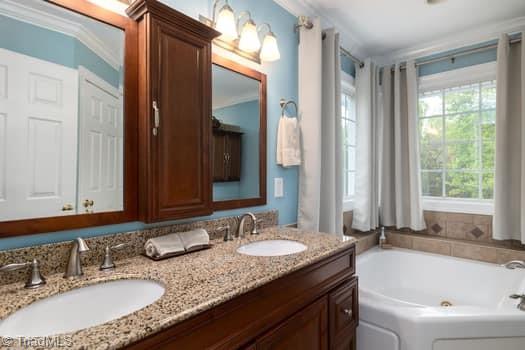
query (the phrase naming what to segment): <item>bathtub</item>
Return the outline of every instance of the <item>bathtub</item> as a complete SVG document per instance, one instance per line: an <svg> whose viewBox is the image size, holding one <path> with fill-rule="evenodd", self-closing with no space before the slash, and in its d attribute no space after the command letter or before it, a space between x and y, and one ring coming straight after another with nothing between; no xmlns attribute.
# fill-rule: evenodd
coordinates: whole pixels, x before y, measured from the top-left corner
<svg viewBox="0 0 525 350"><path fill-rule="evenodd" d="M357 256L357 273L359 277L359 301L360 321L357 333L357 350L525 350L525 312L517 309L517 301L509 298L510 293L525 294L525 269L509 270L498 265L403 249L382 250L377 247ZM440 306L449 302L451 306Z"/></svg>

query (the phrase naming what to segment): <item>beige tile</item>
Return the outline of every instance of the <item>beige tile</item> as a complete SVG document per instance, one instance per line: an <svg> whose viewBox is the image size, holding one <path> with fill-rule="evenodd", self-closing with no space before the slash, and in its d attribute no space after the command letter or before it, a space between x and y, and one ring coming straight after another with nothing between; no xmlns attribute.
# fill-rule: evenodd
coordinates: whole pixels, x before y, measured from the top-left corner
<svg viewBox="0 0 525 350"><path fill-rule="evenodd" d="M394 245L392 246L403 248L412 249L412 238L411 236L395 233L390 233L390 232L386 234L387 236L387 241L388 243Z"/></svg>
<svg viewBox="0 0 525 350"><path fill-rule="evenodd" d="M493 263L498 263L497 253L497 249L492 247L481 246L479 245L466 243L452 242L452 255L456 257L483 261Z"/></svg>
<svg viewBox="0 0 525 350"><path fill-rule="evenodd" d="M451 242L447 241L429 238L419 237L413 237L413 245L412 249L433 253L445 255L451 255Z"/></svg>
<svg viewBox="0 0 525 350"><path fill-rule="evenodd" d="M443 212L433 211L424 211L424 216L425 220L436 221L437 221L441 220L446 221L447 214Z"/></svg>
<svg viewBox="0 0 525 350"><path fill-rule="evenodd" d="M450 238L461 239L467 239L467 232L474 229L476 227L471 223L449 221L447 222L446 231L446 236Z"/></svg>
<svg viewBox="0 0 525 350"><path fill-rule="evenodd" d="M473 229L466 231L466 239L476 241L490 242L492 237L491 238L491 233L488 224L475 224ZM478 230L483 233L481 235L477 234L473 234Z"/></svg>
<svg viewBox="0 0 525 350"><path fill-rule="evenodd" d="M492 216L488 215L473 215L473 223L476 224L487 225L491 225L492 223Z"/></svg>
<svg viewBox="0 0 525 350"><path fill-rule="evenodd" d="M474 218L473 220L474 215L469 214L457 213L448 213L447 212L446 217L447 222L458 222L469 223L473 223Z"/></svg>
<svg viewBox="0 0 525 350"><path fill-rule="evenodd" d="M525 261L525 251L501 248L497 248L497 263L502 264L512 260L520 260Z"/></svg>

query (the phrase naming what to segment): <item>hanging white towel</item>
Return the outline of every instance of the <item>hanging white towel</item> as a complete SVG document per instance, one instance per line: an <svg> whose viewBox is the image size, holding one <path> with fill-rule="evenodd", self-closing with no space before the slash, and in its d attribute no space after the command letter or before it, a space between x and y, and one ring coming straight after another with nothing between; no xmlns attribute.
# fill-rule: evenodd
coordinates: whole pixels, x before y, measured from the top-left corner
<svg viewBox="0 0 525 350"><path fill-rule="evenodd" d="M276 153L277 164L281 165L284 167L297 166L301 164L300 131L297 118L289 118L283 115L279 120L277 140L277 155Z"/></svg>

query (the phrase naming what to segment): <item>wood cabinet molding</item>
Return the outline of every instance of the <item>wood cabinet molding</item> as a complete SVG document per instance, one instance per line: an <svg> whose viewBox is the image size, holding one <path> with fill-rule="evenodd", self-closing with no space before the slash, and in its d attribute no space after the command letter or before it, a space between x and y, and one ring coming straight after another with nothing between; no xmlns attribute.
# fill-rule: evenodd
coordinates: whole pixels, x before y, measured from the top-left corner
<svg viewBox="0 0 525 350"><path fill-rule="evenodd" d="M228 59L214 53L213 58L213 64L246 76L252 79L259 81L259 141L259 196L245 199L238 199L219 201L213 201L213 207L216 210L224 210L263 205L267 204L267 78L265 74L245 66L237 62Z"/></svg>
<svg viewBox="0 0 525 350"><path fill-rule="evenodd" d="M138 81L137 70L138 55L137 46L137 23L131 19L100 7L86 0L46 0L48 2L118 28L125 32L124 77L124 188L123 210L119 211L87 214L82 214L54 217L48 217L0 222L0 237L16 236L75 229L134 221L138 219L138 192L137 188L138 170L138 161L137 156L138 148L137 117L137 85Z"/></svg>

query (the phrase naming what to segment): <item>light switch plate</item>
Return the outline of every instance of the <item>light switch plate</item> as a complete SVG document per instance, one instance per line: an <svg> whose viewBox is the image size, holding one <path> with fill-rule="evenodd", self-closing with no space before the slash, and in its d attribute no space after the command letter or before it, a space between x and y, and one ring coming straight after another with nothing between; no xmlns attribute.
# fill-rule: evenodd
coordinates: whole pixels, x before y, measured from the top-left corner
<svg viewBox="0 0 525 350"><path fill-rule="evenodd" d="M275 198L279 198L284 197L284 179L282 178L274 178L274 196Z"/></svg>

